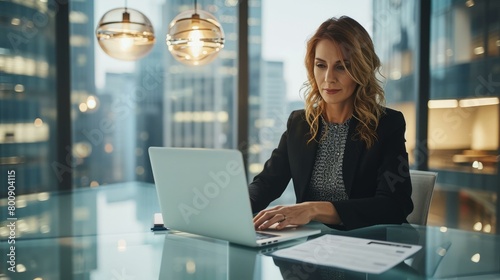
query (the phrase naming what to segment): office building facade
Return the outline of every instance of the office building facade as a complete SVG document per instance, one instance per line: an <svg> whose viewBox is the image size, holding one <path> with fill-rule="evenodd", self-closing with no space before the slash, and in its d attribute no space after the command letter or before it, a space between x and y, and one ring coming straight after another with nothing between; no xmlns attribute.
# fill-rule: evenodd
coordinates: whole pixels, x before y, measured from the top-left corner
<svg viewBox="0 0 500 280"><path fill-rule="evenodd" d="M407 146L412 167L417 166L418 160L426 158L430 170L438 171L438 181L431 208L429 222L438 225L488 232L498 232L498 223L500 183L499 160L499 133L500 61L500 3L496 1L431 1L430 24L430 70L428 74L430 81L428 107L427 139L424 144L429 149L423 150L417 148L416 127L420 112L415 110L418 96L416 91L419 40L419 1L373 1L374 21L374 41L383 65L384 86L389 106L400 109L407 119Z"/></svg>

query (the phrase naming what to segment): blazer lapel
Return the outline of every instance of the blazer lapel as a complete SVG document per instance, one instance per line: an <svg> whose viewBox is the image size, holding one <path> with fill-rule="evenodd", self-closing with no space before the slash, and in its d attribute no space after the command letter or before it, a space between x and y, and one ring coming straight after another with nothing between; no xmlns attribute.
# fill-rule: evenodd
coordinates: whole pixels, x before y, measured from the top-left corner
<svg viewBox="0 0 500 280"><path fill-rule="evenodd" d="M355 136L357 123L358 124L358 120L353 117L350 122L348 135L346 141L346 145L344 153L343 162L343 172L344 186L349 197L350 193L358 165L359 163L359 159L365 147L364 143Z"/></svg>

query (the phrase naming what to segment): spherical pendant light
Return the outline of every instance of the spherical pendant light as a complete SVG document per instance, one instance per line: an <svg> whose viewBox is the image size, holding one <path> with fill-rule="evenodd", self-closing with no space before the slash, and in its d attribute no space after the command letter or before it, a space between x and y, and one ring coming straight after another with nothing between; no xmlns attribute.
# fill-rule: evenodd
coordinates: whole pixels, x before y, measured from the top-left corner
<svg viewBox="0 0 500 280"><path fill-rule="evenodd" d="M169 50L175 59L185 64L198 66L207 64L214 60L220 51L224 46L224 33L222 27L214 16L206 11L198 10L190 10L181 13L173 19L169 26L169 30L167 35L166 42Z"/></svg>
<svg viewBox="0 0 500 280"><path fill-rule="evenodd" d="M135 60L144 56L151 51L155 41L155 37L153 27L148 18L143 14L136 10L128 8L118 8L109 11L103 15L96 30L96 34L98 42L103 51L113 58L130 61Z"/></svg>

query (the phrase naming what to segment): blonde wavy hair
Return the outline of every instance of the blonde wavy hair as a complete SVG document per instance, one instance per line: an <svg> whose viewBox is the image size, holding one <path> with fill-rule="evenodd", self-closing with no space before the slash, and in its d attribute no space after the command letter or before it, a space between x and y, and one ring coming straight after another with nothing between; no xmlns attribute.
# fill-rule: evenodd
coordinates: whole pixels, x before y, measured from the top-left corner
<svg viewBox="0 0 500 280"><path fill-rule="evenodd" d="M349 75L357 85L354 94L354 108L353 117L359 121L355 135L364 142L368 148L372 146L377 138L376 130L381 116L384 112L385 97L384 92L376 75L380 69L381 63L374 50L373 42L365 29L355 20L346 16L338 18L331 18L321 24L313 36L308 40L305 59L308 80L305 84L306 90L305 95L305 115L310 128L311 137L308 142L313 141L317 136L319 129L320 117L325 108L325 102L322 98L314 77L315 53L318 42L322 40L331 40L339 47L341 55L341 62ZM349 60L350 64L345 66L344 60Z"/></svg>

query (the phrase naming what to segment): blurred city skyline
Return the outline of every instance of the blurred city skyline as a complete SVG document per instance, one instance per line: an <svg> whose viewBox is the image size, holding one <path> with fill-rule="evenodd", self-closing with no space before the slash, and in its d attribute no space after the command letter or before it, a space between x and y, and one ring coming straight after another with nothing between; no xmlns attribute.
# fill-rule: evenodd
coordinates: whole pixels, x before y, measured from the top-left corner
<svg viewBox="0 0 500 280"><path fill-rule="evenodd" d="M282 61L284 65L284 72L287 90L287 99L291 101L296 100L303 100L299 90L306 79L306 74L303 62L306 41L320 24L328 18L346 15L355 19L359 22L372 34L373 19L372 14L372 0L358 0L354 1L328 0L296 1L292 6L290 1L283 0L262 1L262 51L263 59L267 61ZM134 71L136 62L124 62L109 57L102 51L95 40L94 44L96 61L106 61L106 63L96 63L96 85L98 89L104 87L105 73L126 73ZM164 44L166 34L160 34L160 27L163 21L161 11L155 8L160 3L164 3L164 0L128 0L127 7L139 10L149 18L155 28L156 38L156 44ZM118 7L114 1L95 1L95 27L105 12ZM223 7L228 0L216 0L218 6ZM203 6L203 1L198 3Z"/></svg>

